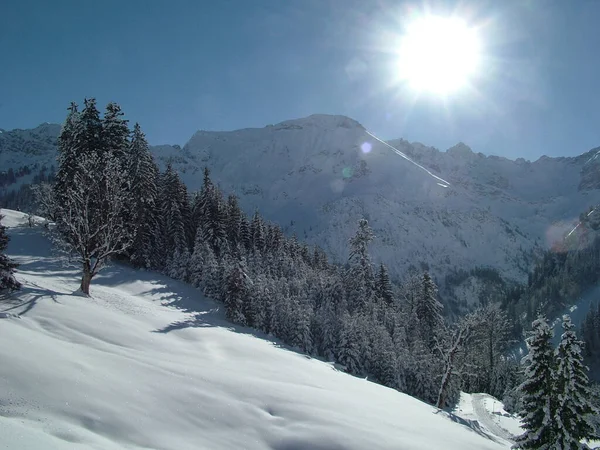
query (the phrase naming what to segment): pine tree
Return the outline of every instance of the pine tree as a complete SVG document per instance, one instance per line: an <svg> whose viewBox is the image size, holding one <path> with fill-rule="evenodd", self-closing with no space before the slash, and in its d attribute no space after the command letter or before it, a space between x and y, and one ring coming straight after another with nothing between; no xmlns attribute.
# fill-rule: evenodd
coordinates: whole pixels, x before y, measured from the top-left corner
<svg viewBox="0 0 600 450"><path fill-rule="evenodd" d="M244 303L248 295L248 290L245 271L242 261L238 261L230 270L226 277L224 297L225 309L227 318L236 324L246 325L246 318L244 314Z"/></svg>
<svg viewBox="0 0 600 450"><path fill-rule="evenodd" d="M61 132L58 138L58 169L54 186L55 201L54 205L63 203L66 199L68 187L73 183L75 173L78 169L78 152L75 143L75 134L78 126L79 116L77 103L71 102L68 115L62 127Z"/></svg>
<svg viewBox="0 0 600 450"><path fill-rule="evenodd" d="M265 236L265 230L263 221L258 212L259 211L255 211L251 224L250 229L250 233L252 237L253 246L255 251L259 252L263 252L265 248L266 243Z"/></svg>
<svg viewBox="0 0 600 450"><path fill-rule="evenodd" d="M384 301L385 304L389 306L393 305L394 301L394 295L392 287L387 269L383 263L381 263L377 277L376 289L379 298Z"/></svg>
<svg viewBox="0 0 600 450"><path fill-rule="evenodd" d="M442 330L444 325L444 321L441 312L443 307L437 299L437 287L426 271L423 275L419 292L416 297L415 313L418 321L422 341L431 349L435 348L436 338Z"/></svg>
<svg viewBox="0 0 600 450"><path fill-rule="evenodd" d="M186 229L185 212L182 205L186 200L181 198L182 192L180 188L180 181L178 175L169 163L166 170L162 175L160 182L159 198L160 204L160 223L161 233L163 237L163 247L161 250L161 259L171 258L177 250L182 254L188 247L188 234Z"/></svg>
<svg viewBox="0 0 600 450"><path fill-rule="evenodd" d="M373 239L373 233L366 219L362 219L358 221L359 228L355 236L350 239L349 269L346 274L346 284L348 291L348 305L351 312L364 310L371 304L374 291L373 276L373 271L368 249L368 245Z"/></svg>
<svg viewBox="0 0 600 450"><path fill-rule="evenodd" d="M555 418L557 429L557 438L556 447L565 450L577 450L582 448L580 442L583 439L595 438L594 426L590 421L591 414L598 413L589 401L592 397L588 384L587 369L583 364L583 357L581 353L581 343L576 337L573 325L569 316L564 314L562 325L564 332L555 354L557 363L555 381L557 396L557 402L555 412Z"/></svg>
<svg viewBox="0 0 600 450"><path fill-rule="evenodd" d="M241 245L245 248L247 252L251 250L252 242L250 231L250 225L245 215L242 215L240 222L240 230L239 232Z"/></svg>
<svg viewBox="0 0 600 450"><path fill-rule="evenodd" d="M556 426L555 422L556 398L554 387L554 372L555 362L552 341L553 333L544 317L539 317L533 324L532 334L528 341L529 352L525 359L526 366L525 371L525 380L519 388L522 395L522 409L520 413L522 420L522 427L526 430L523 434L517 437L514 448L521 449L533 449L548 450L552 448L556 440Z"/></svg>
<svg viewBox="0 0 600 450"><path fill-rule="evenodd" d="M9 290L15 290L20 288L21 284L16 279L14 275L14 269L18 267L18 264L14 263L5 253L10 239L6 231L6 227L1 224L3 216L0 214L0 291Z"/></svg>
<svg viewBox="0 0 600 450"><path fill-rule="evenodd" d="M232 194L228 196L227 206L226 233L231 253L237 250L237 247L240 240L240 225L242 212L239 206L238 199L235 195Z"/></svg>
<svg viewBox="0 0 600 450"><path fill-rule="evenodd" d="M123 168L127 168L127 161L126 157L130 144L128 138L130 132L128 126L128 120L121 118L124 114L118 104L112 102L107 105L102 122L102 141L106 151L112 153L115 158L122 164Z"/></svg>
<svg viewBox="0 0 600 450"><path fill-rule="evenodd" d="M362 370L360 351L359 336L355 320L348 314L343 319L343 324L341 332L339 345L337 349L337 359L345 368L346 372L353 374L360 374Z"/></svg>
<svg viewBox="0 0 600 450"><path fill-rule="evenodd" d="M218 258L223 256L227 247L226 220L227 219L225 206L220 191L215 191L208 206L208 209L204 217L204 221L202 230L203 238L211 247Z"/></svg>
<svg viewBox="0 0 600 450"><path fill-rule="evenodd" d="M130 146L127 155L128 159L127 166L127 174L130 186L131 205L130 210L132 222L135 226L133 244L130 250L130 259L135 266L148 268L156 267L158 262L153 259L153 251L159 244L156 239L158 223L158 189L157 185L158 169L150 152L148 144L140 126L137 122L134 127Z"/></svg>

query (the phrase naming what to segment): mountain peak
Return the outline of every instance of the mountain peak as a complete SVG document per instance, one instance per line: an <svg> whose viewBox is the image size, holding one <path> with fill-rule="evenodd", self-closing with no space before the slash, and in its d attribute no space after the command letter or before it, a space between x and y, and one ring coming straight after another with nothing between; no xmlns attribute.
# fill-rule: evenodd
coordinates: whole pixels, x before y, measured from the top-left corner
<svg viewBox="0 0 600 450"><path fill-rule="evenodd" d="M313 114L303 118L288 120L275 125L275 127L286 127L293 126L302 128L307 127L336 128L364 128L359 122L346 116L340 115L318 114Z"/></svg>
<svg viewBox="0 0 600 450"><path fill-rule="evenodd" d="M452 156L461 157L468 157L474 154L474 153L471 148L464 143L463 142L459 142L459 143L447 150L447 153Z"/></svg>

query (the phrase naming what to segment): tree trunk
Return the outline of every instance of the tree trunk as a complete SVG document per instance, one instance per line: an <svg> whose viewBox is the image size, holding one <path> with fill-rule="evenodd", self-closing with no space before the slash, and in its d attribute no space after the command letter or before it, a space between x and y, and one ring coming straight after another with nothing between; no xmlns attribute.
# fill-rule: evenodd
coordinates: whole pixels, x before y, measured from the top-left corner
<svg viewBox="0 0 600 450"><path fill-rule="evenodd" d="M89 291L92 277L90 262L84 262L83 265L83 271L81 284L80 288L83 294L88 295L89 295Z"/></svg>

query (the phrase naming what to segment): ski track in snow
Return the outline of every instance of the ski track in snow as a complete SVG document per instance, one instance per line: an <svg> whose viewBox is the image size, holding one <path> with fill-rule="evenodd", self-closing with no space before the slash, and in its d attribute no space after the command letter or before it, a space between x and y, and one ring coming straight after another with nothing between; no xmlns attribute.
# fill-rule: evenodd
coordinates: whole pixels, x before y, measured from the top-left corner
<svg viewBox="0 0 600 450"><path fill-rule="evenodd" d="M485 394L472 394L472 398L473 412L479 422L487 428L490 432L499 437L508 441L514 442L514 436L495 422L492 414L486 409L484 402L486 398L490 398Z"/></svg>

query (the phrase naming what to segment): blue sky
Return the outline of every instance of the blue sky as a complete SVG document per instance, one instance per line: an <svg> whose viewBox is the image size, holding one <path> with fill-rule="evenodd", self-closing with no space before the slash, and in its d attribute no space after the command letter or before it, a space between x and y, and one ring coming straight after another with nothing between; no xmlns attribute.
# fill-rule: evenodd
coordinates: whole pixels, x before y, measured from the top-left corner
<svg viewBox="0 0 600 450"><path fill-rule="evenodd" d="M427 6L434 14L458 14L479 28L485 57L472 87L444 99L430 95L417 98L403 86L393 83L397 61L390 44L414 11L423 10L423 3L380 0L171 0L104 0L100 1L62 0L4 0L0 15L0 129L29 128L44 122L62 122L71 99L81 103L85 97L96 97L102 106L111 100L120 103L131 121L139 121L153 144L184 144L196 130L228 130L265 125L317 113L350 115L383 139L402 138L445 149L461 141L486 154L535 159L544 154L553 156L578 154L600 145L600 59L596 58L600 41L600 2L592 0L496 1L429 2Z"/></svg>

